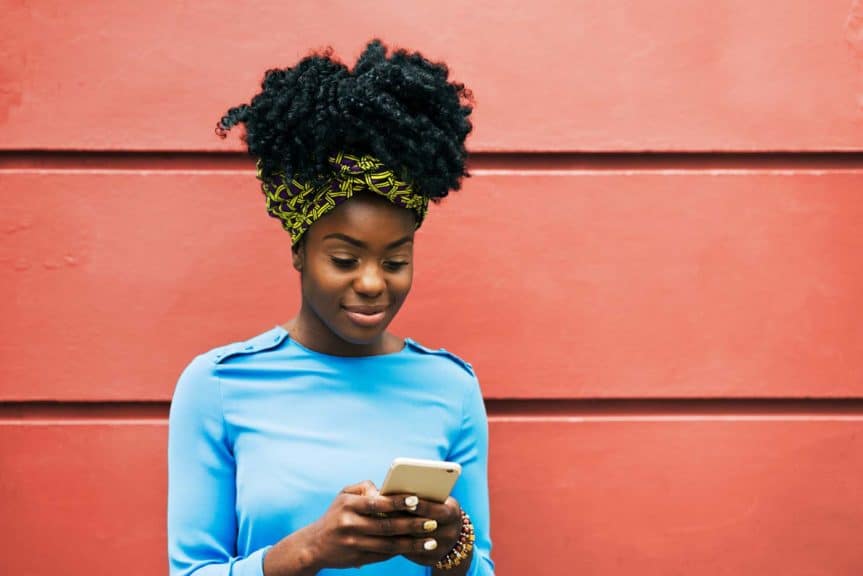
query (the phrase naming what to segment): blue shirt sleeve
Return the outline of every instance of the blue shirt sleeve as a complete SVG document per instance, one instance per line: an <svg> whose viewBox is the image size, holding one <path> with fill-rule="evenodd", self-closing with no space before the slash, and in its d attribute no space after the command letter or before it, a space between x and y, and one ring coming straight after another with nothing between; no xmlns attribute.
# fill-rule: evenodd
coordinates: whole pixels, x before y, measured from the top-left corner
<svg viewBox="0 0 863 576"><path fill-rule="evenodd" d="M470 516L474 526L476 539L471 566L468 572L469 576L494 576L494 564L491 558L490 514L487 471L488 457L488 428L486 412L478 382L474 377L472 385L467 388L463 408L461 431L448 456L448 460L458 462L462 467L462 474L453 491L453 496Z"/></svg>
<svg viewBox="0 0 863 576"><path fill-rule="evenodd" d="M244 557L236 554L237 523L235 509L235 461L225 428L222 408L220 387L213 362L204 355L198 357L185 369L178 382L170 409L168 453L168 551L171 576L263 576L263 556L269 547L259 549Z"/></svg>

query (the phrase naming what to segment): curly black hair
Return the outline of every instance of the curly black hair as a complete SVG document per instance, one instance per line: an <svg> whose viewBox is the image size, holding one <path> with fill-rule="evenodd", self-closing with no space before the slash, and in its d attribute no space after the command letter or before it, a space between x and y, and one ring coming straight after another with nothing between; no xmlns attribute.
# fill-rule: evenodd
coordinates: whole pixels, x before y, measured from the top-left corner
<svg viewBox="0 0 863 576"><path fill-rule="evenodd" d="M388 54L388 48L378 39L369 42L352 70L334 58L330 49L304 57L295 67L267 70L261 90L249 103L229 109L217 124L216 131L222 138L235 125L242 123L246 129L244 138L250 155L259 159L264 177L268 177L280 170L306 181L323 179L330 170L327 158L341 151L356 154L371 154L388 167L405 170L420 192L433 200L445 197L450 190L459 190L462 176L469 176L465 167L467 155L464 142L471 129L472 95L462 84L448 81L449 71L445 64L431 62L418 53L400 49Z"/></svg>

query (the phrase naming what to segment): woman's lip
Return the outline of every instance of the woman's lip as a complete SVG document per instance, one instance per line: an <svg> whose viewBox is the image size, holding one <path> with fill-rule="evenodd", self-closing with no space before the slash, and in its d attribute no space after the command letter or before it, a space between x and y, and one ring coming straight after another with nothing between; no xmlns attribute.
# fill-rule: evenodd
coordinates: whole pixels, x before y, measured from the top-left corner
<svg viewBox="0 0 863 576"><path fill-rule="evenodd" d="M373 327L381 323L384 319L386 314L385 310L381 310L373 313L365 313L345 308L345 313L352 322L362 327Z"/></svg>

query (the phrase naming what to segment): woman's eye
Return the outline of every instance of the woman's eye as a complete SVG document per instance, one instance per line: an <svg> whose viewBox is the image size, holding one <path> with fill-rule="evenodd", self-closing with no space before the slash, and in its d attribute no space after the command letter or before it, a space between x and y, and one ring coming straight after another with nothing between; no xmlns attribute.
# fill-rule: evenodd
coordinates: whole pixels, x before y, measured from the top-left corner
<svg viewBox="0 0 863 576"><path fill-rule="evenodd" d="M356 264L356 259L350 258L345 258L331 257L331 261L336 267L344 269L348 269L352 267Z"/></svg>
<svg viewBox="0 0 863 576"><path fill-rule="evenodd" d="M383 263L385 268L391 271L397 271L403 268L409 264L405 261L387 261Z"/></svg>

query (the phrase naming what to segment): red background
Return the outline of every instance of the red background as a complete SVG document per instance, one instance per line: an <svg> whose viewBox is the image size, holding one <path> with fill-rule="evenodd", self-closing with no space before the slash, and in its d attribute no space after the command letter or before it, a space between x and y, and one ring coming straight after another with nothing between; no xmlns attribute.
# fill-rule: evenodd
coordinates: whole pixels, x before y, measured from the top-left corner
<svg viewBox="0 0 863 576"><path fill-rule="evenodd" d="M492 521L498 574L701 574L857 575L863 572L863 259L863 8L845 1L580 1L262 2L3 2L4 30L0 38L0 482L0 563L4 574L165 574L166 415L181 367L203 349L254 335L291 317L298 297L287 236L265 214L252 167L235 135L225 143L212 134L223 110L250 98L266 68L293 64L311 48L330 44L349 62L374 35L444 61L476 93L475 131L470 140L472 178L433 213L419 235L416 287L394 329L431 346L445 346L475 363L490 411Z"/></svg>

